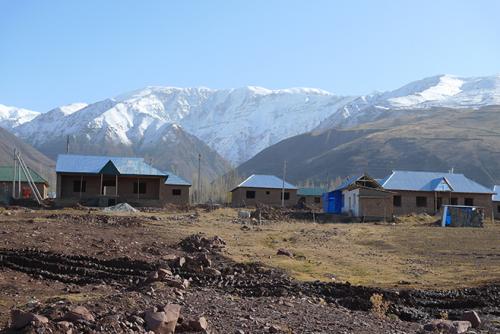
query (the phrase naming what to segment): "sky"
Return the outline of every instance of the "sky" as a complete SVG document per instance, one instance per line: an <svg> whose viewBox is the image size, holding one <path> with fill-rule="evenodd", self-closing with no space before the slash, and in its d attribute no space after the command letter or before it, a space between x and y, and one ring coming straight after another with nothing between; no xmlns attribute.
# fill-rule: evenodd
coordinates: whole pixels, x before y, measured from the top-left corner
<svg viewBox="0 0 500 334"><path fill-rule="evenodd" d="M150 85L189 87L231 88L253 85L269 88L308 87L321 88L340 95L356 95L398 88L408 82L439 74L455 74L463 77L500 74L500 1L474 0L363 1L307 0L225 0L132 1L122 0L60 0L0 0L0 103L44 112L58 106L75 102L94 102Z"/></svg>

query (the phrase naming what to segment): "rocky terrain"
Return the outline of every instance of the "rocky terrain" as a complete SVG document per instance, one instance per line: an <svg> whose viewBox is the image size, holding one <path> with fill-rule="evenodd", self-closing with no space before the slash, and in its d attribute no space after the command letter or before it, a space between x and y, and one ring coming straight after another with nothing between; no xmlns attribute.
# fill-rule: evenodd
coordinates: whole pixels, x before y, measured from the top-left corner
<svg viewBox="0 0 500 334"><path fill-rule="evenodd" d="M446 333L455 333L458 328L468 328L471 333L497 332L500 298L500 286L491 284L465 289L446 290L392 289L353 285L347 282L302 281L294 279L285 271L256 262L239 263L231 259L232 248L220 237L198 233L182 236L171 233L167 238L160 238L162 227L174 224L200 224L207 216L201 210L183 211L169 215L153 210L141 213L107 214L93 210L36 211L12 208L1 212L0 285L0 323L4 333L147 333L199 332L212 333L413 333L447 329ZM283 250L277 257L293 257L294 253ZM456 322L465 318L470 322ZM478 318L482 320L481 324L474 322ZM480 314L466 313L473 310ZM271 219L282 219L276 215Z"/></svg>

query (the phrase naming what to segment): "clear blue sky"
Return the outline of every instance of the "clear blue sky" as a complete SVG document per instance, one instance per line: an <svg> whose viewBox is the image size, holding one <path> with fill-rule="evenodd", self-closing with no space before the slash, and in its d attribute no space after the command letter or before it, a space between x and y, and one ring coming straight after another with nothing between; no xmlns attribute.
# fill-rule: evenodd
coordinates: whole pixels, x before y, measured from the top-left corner
<svg viewBox="0 0 500 334"><path fill-rule="evenodd" d="M500 74L500 1L462 0L375 1L293 0L160 1L86 0L76 1L0 0L0 103L43 111L72 102L92 102L149 85L198 86L225 88L253 85L275 88L304 86L321 88L340 94L361 94L397 88L410 81L437 74L446 73L468 76Z"/></svg>

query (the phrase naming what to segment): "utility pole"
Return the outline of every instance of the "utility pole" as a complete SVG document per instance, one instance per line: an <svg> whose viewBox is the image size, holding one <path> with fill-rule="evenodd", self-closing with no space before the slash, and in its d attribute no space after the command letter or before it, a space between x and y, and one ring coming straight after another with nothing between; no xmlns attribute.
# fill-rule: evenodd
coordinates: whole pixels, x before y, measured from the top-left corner
<svg viewBox="0 0 500 334"><path fill-rule="evenodd" d="M67 135L66 142L66 154L70 153L69 152L69 146L70 140L69 135Z"/></svg>
<svg viewBox="0 0 500 334"><path fill-rule="evenodd" d="M15 148L14 150L14 173L13 177L12 192L12 198L15 198L15 187L16 179L17 165L16 156L17 152Z"/></svg>
<svg viewBox="0 0 500 334"><path fill-rule="evenodd" d="M283 173L282 194L281 198L282 196L281 206L284 207L284 203L285 187L286 169L286 160L284 160Z"/></svg>
<svg viewBox="0 0 500 334"><path fill-rule="evenodd" d="M197 202L199 203L201 199L201 155L199 152L198 159L198 189Z"/></svg>

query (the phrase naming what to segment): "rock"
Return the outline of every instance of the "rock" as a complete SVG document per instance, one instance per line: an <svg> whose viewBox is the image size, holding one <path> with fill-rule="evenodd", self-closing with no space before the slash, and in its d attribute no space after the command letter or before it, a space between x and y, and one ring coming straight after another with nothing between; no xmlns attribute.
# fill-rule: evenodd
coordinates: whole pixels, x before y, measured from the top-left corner
<svg viewBox="0 0 500 334"><path fill-rule="evenodd" d="M208 328L208 322L205 317L201 317L197 319L192 319L187 321L186 328L188 331L201 332L206 332Z"/></svg>
<svg viewBox="0 0 500 334"><path fill-rule="evenodd" d="M159 281L160 280L162 280L167 277L172 277L173 275L173 274L169 269L161 268L157 271Z"/></svg>
<svg viewBox="0 0 500 334"><path fill-rule="evenodd" d="M455 321L439 319L436 319L425 325L424 326L424 330L427 331L435 332L437 331L443 334L459 334L466 333L469 329L471 327L471 323L468 321Z"/></svg>
<svg viewBox="0 0 500 334"><path fill-rule="evenodd" d="M160 313L154 309L148 310L145 312L144 317L146 324L147 329L154 332L156 334L173 334L175 330L180 313L181 306L174 304L167 304Z"/></svg>
<svg viewBox="0 0 500 334"><path fill-rule="evenodd" d="M187 289L189 286L189 281L185 279L170 277L168 277L163 280L168 286L173 287L180 289Z"/></svg>
<svg viewBox="0 0 500 334"><path fill-rule="evenodd" d="M280 248L279 250L278 248L277 255L281 255L290 257L294 257L294 254L292 252L285 249Z"/></svg>
<svg viewBox="0 0 500 334"><path fill-rule="evenodd" d="M29 312L26 312L16 309L11 310L11 322L10 326L14 329L21 329L32 323L39 325L48 323L50 321L46 317Z"/></svg>
<svg viewBox="0 0 500 334"><path fill-rule="evenodd" d="M239 210L238 213L238 218L243 219L247 219L251 218L251 212L249 211L243 210Z"/></svg>
<svg viewBox="0 0 500 334"><path fill-rule="evenodd" d="M212 276L220 276L223 274L220 271L214 268L204 268L203 271L205 273Z"/></svg>
<svg viewBox="0 0 500 334"><path fill-rule="evenodd" d="M468 311L463 313L461 320L470 322L473 328L479 328L481 325L481 321L476 311Z"/></svg>
<svg viewBox="0 0 500 334"><path fill-rule="evenodd" d="M83 306L78 306L72 309L64 315L63 320L66 320L72 322L84 321L88 321L93 322L95 319L91 312L85 307Z"/></svg>
<svg viewBox="0 0 500 334"><path fill-rule="evenodd" d="M271 325L269 328L269 333L278 333L282 331L281 327L276 325Z"/></svg>

